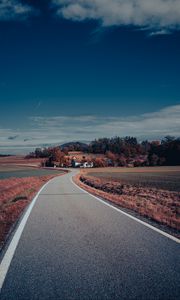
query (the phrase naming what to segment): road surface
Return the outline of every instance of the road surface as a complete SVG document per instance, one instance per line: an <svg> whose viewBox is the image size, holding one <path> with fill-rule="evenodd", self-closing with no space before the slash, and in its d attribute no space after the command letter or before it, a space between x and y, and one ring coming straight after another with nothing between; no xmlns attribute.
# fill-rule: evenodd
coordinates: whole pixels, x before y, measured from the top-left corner
<svg viewBox="0 0 180 300"><path fill-rule="evenodd" d="M35 300L79 299L178 299L180 295L179 244L175 241L168 238L121 213L117 210L103 203L77 187L71 181L72 172L63 176L54 178L40 193L28 219L18 244L5 279L0 296L0 300L22 300L31 299Z"/></svg>

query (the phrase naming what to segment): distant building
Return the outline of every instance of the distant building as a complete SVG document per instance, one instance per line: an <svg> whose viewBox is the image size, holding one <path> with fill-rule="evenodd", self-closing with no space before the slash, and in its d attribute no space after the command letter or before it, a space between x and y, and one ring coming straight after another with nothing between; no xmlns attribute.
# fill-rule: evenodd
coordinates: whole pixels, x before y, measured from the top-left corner
<svg viewBox="0 0 180 300"><path fill-rule="evenodd" d="M86 162L88 161L84 162L76 161L76 159L74 156L73 159L71 161L71 166L74 168L79 168L77 167L84 168L92 168L93 166L93 162Z"/></svg>
<svg viewBox="0 0 180 300"><path fill-rule="evenodd" d="M85 168L93 168L94 164L93 166L93 162L86 162L82 163L80 167Z"/></svg>

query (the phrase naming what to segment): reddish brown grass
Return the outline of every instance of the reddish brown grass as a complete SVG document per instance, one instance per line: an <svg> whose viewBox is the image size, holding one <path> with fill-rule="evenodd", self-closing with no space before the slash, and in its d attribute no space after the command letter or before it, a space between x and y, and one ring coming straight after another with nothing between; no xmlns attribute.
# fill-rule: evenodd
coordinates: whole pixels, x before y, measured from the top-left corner
<svg viewBox="0 0 180 300"><path fill-rule="evenodd" d="M110 182L103 179L85 175L82 173L75 176L74 179L77 184L91 193L113 202L122 207L130 209L161 224L168 226L175 229L180 230L180 194L177 192L156 189L154 188L147 188L132 186L128 184L122 184L119 182Z"/></svg>
<svg viewBox="0 0 180 300"><path fill-rule="evenodd" d="M110 167L96 168L81 170L81 172L88 173L88 174L93 173L114 173L152 173L163 173L161 172L168 173L172 171L175 172L180 172L180 166L158 166L156 167Z"/></svg>
<svg viewBox="0 0 180 300"><path fill-rule="evenodd" d="M0 248L2 247L10 230L12 226L18 219L21 214L25 208L30 202L37 192L42 186L46 182L57 175L49 175L38 177L15 178L11 178L0 180Z"/></svg>

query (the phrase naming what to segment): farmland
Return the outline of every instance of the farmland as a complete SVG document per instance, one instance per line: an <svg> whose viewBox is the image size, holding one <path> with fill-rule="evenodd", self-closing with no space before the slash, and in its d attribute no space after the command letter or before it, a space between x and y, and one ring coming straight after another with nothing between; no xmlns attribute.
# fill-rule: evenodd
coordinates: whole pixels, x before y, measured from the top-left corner
<svg viewBox="0 0 180 300"><path fill-rule="evenodd" d="M51 175L57 175L62 173L63 172L59 170L49 169L51 170L43 169L27 168L23 168L15 167L11 169L6 168L8 169L6 170L2 170L2 168L0 168L0 180L3 179L13 177L17 178L30 177L35 177Z"/></svg>
<svg viewBox="0 0 180 300"><path fill-rule="evenodd" d="M43 159L39 158L40 159L35 158L27 159L23 156L17 155L19 156L14 156L0 157L0 167L3 166L15 166L13 165L20 166L40 166L41 163Z"/></svg>
<svg viewBox="0 0 180 300"><path fill-rule="evenodd" d="M87 172L88 175L93 176L99 178L105 179L108 181L114 181L126 184L137 185L135 186L154 188L180 192L180 167L148 167L146 168L101 168L95 170L93 169Z"/></svg>
<svg viewBox="0 0 180 300"><path fill-rule="evenodd" d="M57 175L62 173L62 171L61 170L49 169L44 169L40 168L42 160L44 159L26 159L22 156L13 156L9 157L0 157L0 180L3 179L12 177L16 178L31 177L35 177L51 175Z"/></svg>

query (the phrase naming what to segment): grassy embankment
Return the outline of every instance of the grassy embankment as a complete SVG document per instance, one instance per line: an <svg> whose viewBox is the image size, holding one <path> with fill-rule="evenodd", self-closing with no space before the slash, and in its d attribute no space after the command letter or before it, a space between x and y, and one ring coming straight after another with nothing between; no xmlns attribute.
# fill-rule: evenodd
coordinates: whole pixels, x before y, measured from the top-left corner
<svg viewBox="0 0 180 300"><path fill-rule="evenodd" d="M37 169L41 162L38 160L24 160L23 157L13 157L7 158L0 158L0 176L5 179L0 179L0 249L2 248L13 226L17 221L27 206L31 201L41 187L49 180L54 177L64 173L60 172L51 170L52 171ZM37 167L32 170L32 166ZM35 174L35 172L37 176L31 176ZM18 177L11 177L12 175Z"/></svg>
<svg viewBox="0 0 180 300"><path fill-rule="evenodd" d="M156 167L152 168L105 168L82 170L81 173L76 176L75 180L77 184L92 193L105 199L113 202L121 207L132 210L142 216L150 219L169 228L175 229L175 235L180 236L178 232L180 229L180 172L180 167Z"/></svg>

